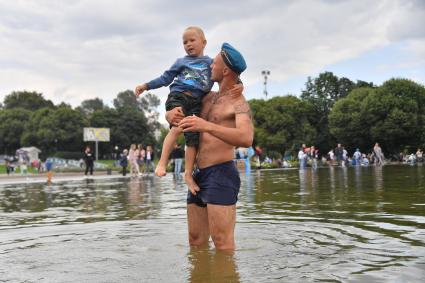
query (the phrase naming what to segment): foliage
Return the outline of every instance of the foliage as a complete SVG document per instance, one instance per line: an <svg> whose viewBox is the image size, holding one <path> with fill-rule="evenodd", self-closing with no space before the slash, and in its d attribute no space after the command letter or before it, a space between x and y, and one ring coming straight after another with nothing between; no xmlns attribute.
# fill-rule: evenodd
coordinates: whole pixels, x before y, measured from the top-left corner
<svg viewBox="0 0 425 283"><path fill-rule="evenodd" d="M43 108L32 113L31 117L26 126L25 133L22 135L21 142L24 146L38 146L43 152L48 153L56 151L81 151L83 144L82 140L83 132L83 127L87 127L87 121L83 115L80 112L68 107L60 107L55 109Z"/></svg>
<svg viewBox="0 0 425 283"><path fill-rule="evenodd" d="M20 139L25 130L25 126L30 118L31 112L25 109L19 108L14 108L10 109L0 110L0 148L2 148L4 153L10 154L14 154L17 149L21 147L21 143Z"/></svg>
<svg viewBox="0 0 425 283"><path fill-rule="evenodd" d="M310 143L314 141L316 134L314 127L310 124L311 106L294 96L286 96L284 97L274 97L268 101L254 99L249 101L253 114L255 130L255 139L257 144L270 150L284 152L288 149L292 151L296 149L302 143L306 142Z"/></svg>
<svg viewBox="0 0 425 283"><path fill-rule="evenodd" d="M15 91L5 97L4 102L4 108L6 109L21 108L33 111L44 107L53 108L54 106L53 102L49 100L44 99L43 95L41 93L24 91Z"/></svg>
<svg viewBox="0 0 425 283"><path fill-rule="evenodd" d="M92 114L93 112L102 110L106 107L104 104L102 99L95 97L97 98L92 99L84 100L79 108L79 110L80 110L86 115Z"/></svg>
<svg viewBox="0 0 425 283"><path fill-rule="evenodd" d="M396 153L406 147L413 147L425 144L424 134L425 126L425 88L415 82L405 79L392 79L387 81L381 86L377 88L362 88L354 90L345 98L338 101L329 116L331 133L341 142L353 148L359 146L364 149L370 149L374 142L379 142L385 151L391 153Z"/></svg>

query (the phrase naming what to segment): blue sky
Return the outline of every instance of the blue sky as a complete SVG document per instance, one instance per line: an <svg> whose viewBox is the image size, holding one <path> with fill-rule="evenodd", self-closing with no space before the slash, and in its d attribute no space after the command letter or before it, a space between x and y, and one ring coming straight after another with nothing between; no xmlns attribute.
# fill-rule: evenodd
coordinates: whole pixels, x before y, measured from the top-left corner
<svg viewBox="0 0 425 283"><path fill-rule="evenodd" d="M299 96L308 76L314 77L324 71L330 71L340 77L345 76L354 81L359 79L379 84L393 77L405 77L425 85L425 0L379 0L375 1L357 0L295 0L198 1L195 6L188 1L136 0L92 0L58 1L49 0L17 1L0 0L0 102L8 94L16 90L27 90L40 92L55 103L65 102L77 107L83 100L100 97L109 105L118 93L155 78L170 66L176 58L185 56L181 41L182 32L187 26L196 25L203 28L208 41L205 53L213 58L223 42L229 42L244 54L249 68L242 75L246 98L264 98L262 70L270 70L268 89L269 96L292 94ZM154 91L164 103L169 89L165 87ZM159 109L163 113L163 104Z"/></svg>

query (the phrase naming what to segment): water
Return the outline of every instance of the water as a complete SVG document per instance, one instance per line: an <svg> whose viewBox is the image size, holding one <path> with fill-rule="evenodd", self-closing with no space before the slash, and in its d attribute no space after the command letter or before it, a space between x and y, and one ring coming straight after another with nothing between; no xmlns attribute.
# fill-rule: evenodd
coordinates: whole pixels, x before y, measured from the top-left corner
<svg viewBox="0 0 425 283"><path fill-rule="evenodd" d="M161 178L90 180L51 185L0 186L0 282L423 282L425 278L425 167L386 166L362 168L323 168L316 171L282 170L241 173L242 185L237 211L236 241L237 249L234 253L216 252L212 246L208 249L190 249L187 243L185 187L181 179L174 179L172 175Z"/></svg>

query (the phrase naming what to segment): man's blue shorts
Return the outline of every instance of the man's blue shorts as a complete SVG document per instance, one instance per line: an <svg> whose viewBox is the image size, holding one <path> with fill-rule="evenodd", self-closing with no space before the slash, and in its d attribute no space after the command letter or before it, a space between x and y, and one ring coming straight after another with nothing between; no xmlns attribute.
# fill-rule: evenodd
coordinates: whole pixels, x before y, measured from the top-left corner
<svg viewBox="0 0 425 283"><path fill-rule="evenodd" d="M227 205L232 205L237 202L240 185L240 180L239 173L233 161L229 161L227 162L196 170L194 177L195 182L199 185L200 191L194 196L189 190L187 197L187 204L194 203L200 207L204 207L208 204Z"/></svg>

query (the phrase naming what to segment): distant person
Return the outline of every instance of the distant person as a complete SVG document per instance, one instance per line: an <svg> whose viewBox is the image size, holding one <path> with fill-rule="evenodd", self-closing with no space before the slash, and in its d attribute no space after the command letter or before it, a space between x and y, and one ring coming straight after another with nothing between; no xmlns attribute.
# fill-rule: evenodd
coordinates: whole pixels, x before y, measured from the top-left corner
<svg viewBox="0 0 425 283"><path fill-rule="evenodd" d="M359 149L360 148L357 148L353 155L354 165L360 165L361 161L361 153Z"/></svg>
<svg viewBox="0 0 425 283"><path fill-rule="evenodd" d="M338 142L336 149L335 147L334 152L338 165L342 165L342 166L344 165L343 160L344 160L343 157L343 148L341 144L339 143Z"/></svg>
<svg viewBox="0 0 425 283"><path fill-rule="evenodd" d="M373 149L374 158L375 162L375 165L383 165L383 155L381 147L380 148L379 143L375 143L375 145Z"/></svg>
<svg viewBox="0 0 425 283"><path fill-rule="evenodd" d="M119 162L119 163L122 168L122 175L125 176L126 176L128 163L128 150L126 149L124 149L123 152L120 157Z"/></svg>
<svg viewBox="0 0 425 283"><path fill-rule="evenodd" d="M6 158L4 159L7 176L8 174L9 176L12 171L11 163L8 158Z"/></svg>
<svg viewBox="0 0 425 283"><path fill-rule="evenodd" d="M53 161L52 163L51 159L47 158L45 162L45 167L47 179L47 183L50 184L52 180L53 174L53 170L52 172L53 166Z"/></svg>
<svg viewBox="0 0 425 283"><path fill-rule="evenodd" d="M179 175L181 173L182 163L184 156L184 151L180 145L178 144L176 144L174 149L173 150L171 155L173 159L174 163L174 173L175 175Z"/></svg>
<svg viewBox="0 0 425 283"><path fill-rule="evenodd" d="M307 156L305 152L304 153L304 149L305 148L301 147L298 153L298 157L300 169L302 169L306 168L306 158Z"/></svg>
<svg viewBox="0 0 425 283"><path fill-rule="evenodd" d="M423 151L419 148L418 147L416 154L416 160L418 163L422 163L423 161Z"/></svg>
<svg viewBox="0 0 425 283"><path fill-rule="evenodd" d="M369 160L365 154L362 154L361 165L364 166L368 166L369 164Z"/></svg>
<svg viewBox="0 0 425 283"><path fill-rule="evenodd" d="M21 162L19 167L20 169L20 174L23 176L27 176L28 174L28 168L27 163L28 162L24 161L22 162Z"/></svg>
<svg viewBox="0 0 425 283"><path fill-rule="evenodd" d="M131 176L139 176L141 175L139 167L138 159L140 154L140 152L136 145L137 144L131 144L128 157L130 165L130 172Z"/></svg>
<svg viewBox="0 0 425 283"><path fill-rule="evenodd" d="M87 176L88 173L90 173L90 175L93 175L94 160L94 156L93 155L90 147L88 146L87 146L84 152L84 154L83 159L85 163L85 175Z"/></svg>
<svg viewBox="0 0 425 283"><path fill-rule="evenodd" d="M149 175L151 168L153 173L154 171L154 164L153 159L154 161L154 156L153 149L151 145L148 145L146 148L145 167L146 171L145 172Z"/></svg>

